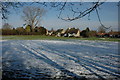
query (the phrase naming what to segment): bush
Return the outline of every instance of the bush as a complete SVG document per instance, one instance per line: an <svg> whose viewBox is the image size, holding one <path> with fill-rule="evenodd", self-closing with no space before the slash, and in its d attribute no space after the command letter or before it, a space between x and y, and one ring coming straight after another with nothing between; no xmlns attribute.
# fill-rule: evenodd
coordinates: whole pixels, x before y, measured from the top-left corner
<svg viewBox="0 0 120 80"><path fill-rule="evenodd" d="M31 26L29 25L28 24L25 28L25 30L23 27L19 27L15 29L16 28L10 29L12 28L7 28L1 29L2 35L46 35L47 31L47 29L43 27L36 27L32 30L34 31L31 31Z"/></svg>

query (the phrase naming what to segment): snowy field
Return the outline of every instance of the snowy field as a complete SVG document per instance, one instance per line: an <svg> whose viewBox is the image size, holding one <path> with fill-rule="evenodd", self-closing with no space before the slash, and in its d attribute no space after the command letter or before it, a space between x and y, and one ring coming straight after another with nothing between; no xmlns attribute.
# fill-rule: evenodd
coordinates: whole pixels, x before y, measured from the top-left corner
<svg viewBox="0 0 120 80"><path fill-rule="evenodd" d="M98 41L76 40L64 40L66 41L58 40L11 40L7 41L0 41L0 45L2 42L2 64L3 74L3 78L13 78L24 78L31 79L31 80L35 79L39 80L40 79L44 80L45 78L48 79L52 78L53 79L57 78L58 79L62 78L63 80L66 78L72 78L75 80L75 78L78 79L83 78L92 79L94 78L102 80L106 79L108 80L112 79L116 80L120 80L120 61L119 63L120 54L118 54L118 42L112 42L104 41L106 42Z"/></svg>

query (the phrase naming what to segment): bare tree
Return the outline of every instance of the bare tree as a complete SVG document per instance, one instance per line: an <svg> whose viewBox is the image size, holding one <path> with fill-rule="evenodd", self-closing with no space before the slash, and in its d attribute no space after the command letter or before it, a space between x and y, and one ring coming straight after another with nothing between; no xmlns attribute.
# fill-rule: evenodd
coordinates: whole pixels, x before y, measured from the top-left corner
<svg viewBox="0 0 120 80"><path fill-rule="evenodd" d="M26 24L31 26L31 32L32 30L35 26L38 26L40 22L42 17L45 13L46 11L42 8L32 6L28 6L24 8L23 11L23 15L24 13L23 19L25 20Z"/></svg>
<svg viewBox="0 0 120 80"><path fill-rule="evenodd" d="M106 31L106 28L102 27L104 26L99 26L98 28L98 32L103 33L107 32Z"/></svg>
<svg viewBox="0 0 120 80"><path fill-rule="evenodd" d="M12 29L12 27L9 23L5 23L2 27L2 29Z"/></svg>

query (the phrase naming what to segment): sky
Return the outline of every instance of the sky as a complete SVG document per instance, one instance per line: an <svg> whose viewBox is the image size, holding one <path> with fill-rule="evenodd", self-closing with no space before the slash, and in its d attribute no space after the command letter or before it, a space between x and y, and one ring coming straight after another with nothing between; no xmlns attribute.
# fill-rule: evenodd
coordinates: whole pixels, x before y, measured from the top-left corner
<svg viewBox="0 0 120 80"><path fill-rule="evenodd" d="M34 4L30 6L39 6L43 8L47 11L45 15L42 17L42 21L40 22L41 26L43 26L49 30L51 30L51 28L56 29L54 30L62 28L64 29L68 29L66 28L71 27L79 28L81 30L87 29L85 28L88 27L92 30L97 30L100 25L100 23L99 23L97 15L95 11L90 14L90 20L88 20L88 16L86 16L78 20L75 20L70 22L62 20L57 17L59 13L56 8L45 7L41 6L38 4ZM116 2L106 2L100 6L99 12L100 18L103 24L107 27L113 26L110 28L115 31L119 30L118 29L118 8L117 4L119 3ZM11 13L9 16L8 20L5 22L7 22L12 25L12 26L16 28L17 27L22 27L24 23L24 21L22 17L23 13L22 13L25 6L20 8L18 9L20 10L8 9L12 12ZM74 8L78 8L77 7L81 9L81 10L85 9L90 6L90 2L86 2L82 4L84 5L81 7L78 5L76 5L80 2L76 2ZM64 18L67 15L72 15L72 11L71 13L68 8L70 6L67 6L63 14L62 15ZM31 3L27 2L25 3L29 4Z"/></svg>

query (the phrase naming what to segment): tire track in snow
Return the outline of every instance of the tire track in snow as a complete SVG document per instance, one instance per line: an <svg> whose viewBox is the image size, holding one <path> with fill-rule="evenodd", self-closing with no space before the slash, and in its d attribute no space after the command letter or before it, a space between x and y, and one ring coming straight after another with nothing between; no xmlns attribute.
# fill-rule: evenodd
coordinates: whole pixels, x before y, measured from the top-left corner
<svg viewBox="0 0 120 80"><path fill-rule="evenodd" d="M114 72L115 71L115 73L118 72L118 66L107 65L98 61L92 60L93 59L87 58L81 55L80 55L80 58L86 59L85 60L92 61L90 63L93 63L95 64L98 65L106 69L109 69ZM58 51L58 52L62 51L64 53L64 52L67 52L68 53L76 54L76 53L68 50L65 51L63 50ZM49 49L47 48L48 46L41 44L40 45L46 46L44 49L47 51L51 48L52 46L49 47ZM53 49L55 50L55 48L52 48ZM38 42L37 44L39 44ZM105 66L107 66L105 67ZM35 42L34 42L35 43ZM36 48L37 49L37 48ZM47 49L46 48L47 48ZM59 53L58 54L59 54ZM81 57L82 56L82 57ZM79 57L78 57L79 58ZM96 63L97 63L97 64ZM112 66L112 67L111 66ZM117 71L116 71L117 70Z"/></svg>
<svg viewBox="0 0 120 80"><path fill-rule="evenodd" d="M68 59L72 60L77 63L78 63L91 72L97 76L102 79L104 79L102 75L99 75L99 72L95 72L94 70L97 70L101 72L107 73L111 75L116 76L116 74L111 71L107 71L108 67L107 70L104 66L105 70L101 67L105 65L102 65L100 63L98 67L98 64L95 64L95 65L93 64L98 62L95 62L88 58L86 58L82 55L80 58L81 58L79 61L78 57L79 58L77 55L79 55L75 53L77 52L72 51L74 52L70 51L69 53L69 50L65 50L63 49L62 53L61 50L57 49L57 47L48 45L49 44L48 42L44 42L40 41L41 42L37 41L39 42L33 41L23 41L25 42L21 41L17 41L19 42L17 43L16 44L20 43L18 44L22 44L22 47L18 49L20 49L20 51L23 47L24 49L29 51L29 53L31 53L37 57L41 59L43 59L43 61L52 66L56 68L56 66L60 66L56 69L63 70L63 72L69 74L69 75L73 75L73 73L67 72L68 70L66 72L66 69L59 65L55 62L45 55L44 56L44 52L47 52L51 54L49 55L51 55L55 54L60 56L63 57L67 58ZM40 52L40 49L38 47L40 46L42 50ZM55 51L54 52L54 53L51 52ZM117 77L119 77L118 74ZM49 61L50 63L47 62Z"/></svg>
<svg viewBox="0 0 120 80"><path fill-rule="evenodd" d="M71 52L66 52L66 51L63 51L63 53L67 54L68 55L77 59L78 60L86 63L85 64L89 64L89 67L90 65L93 66L93 65L99 68L96 68L98 70L105 72L105 73L108 73L114 75L114 76L120 77L119 74L118 70L116 71L116 70L109 68L108 67L100 64L98 64L94 62L91 62L91 61L87 60L85 58L81 57L80 56L78 57L74 55L75 53L71 54ZM55 50L59 52L59 50ZM101 69L99 69L100 67ZM68 53L70 53L68 54ZM61 51L61 50L60 50ZM95 67L94 68L95 68ZM103 70L102 70L103 69Z"/></svg>
<svg viewBox="0 0 120 80"><path fill-rule="evenodd" d="M31 47L31 46L32 45L28 45L28 47ZM38 49L36 48L38 47L35 48L35 46L33 47L32 48ZM53 48L53 50L55 49L57 48ZM26 42L22 43L25 44L25 43ZM39 47L38 43L37 44ZM43 42L42 44L44 44ZM58 52L60 52L59 50ZM66 53L68 53L67 51ZM41 56L40 54L39 56ZM33 43L32 44L33 46ZM63 52L64 52L64 51L63 50ZM71 55L71 57L72 57L72 56ZM84 65L85 65L85 64L84 63ZM88 64L88 66L89 66L89 65Z"/></svg>
<svg viewBox="0 0 120 80"><path fill-rule="evenodd" d="M82 43L81 44L75 43L75 42L72 42L72 44L70 42L69 43L64 41L64 44L63 44L63 41L57 41L57 42L52 43L52 41L47 41L45 40L45 41L41 41L46 44L46 43L49 43L49 44L58 44L59 45L60 42L62 42L63 45L77 46L77 49L78 47L82 48L82 51L88 51L93 54L92 56L97 55L92 53L94 51L96 53L97 52L97 54L102 55L100 56L101 59L101 56L102 56L102 59L104 57L104 58L108 59L108 58L105 57L105 56L109 56L110 59L109 59L109 62L111 60L111 62L115 63L113 61L115 61L116 62L116 60L119 61L117 59L120 58L120 56L118 55L118 53L116 53L116 50L112 49L114 51L114 54L111 53L111 49L107 49L106 48L104 49L104 48L99 48L99 52L95 50L98 50L97 46L96 47L89 47L89 46L82 45ZM101 52L100 54L99 52ZM54 45L51 45L54 46ZM111 46L114 47L114 46ZM90 50L93 50L93 51ZM103 53L105 53L103 54ZM111 56L111 55L113 55ZM37 42L38 42L38 41ZM59 42L59 43L58 42ZM61 45L61 44L60 44ZM58 46L57 47L58 47ZM82 47L81 46L82 46ZM63 48L62 48L63 49ZM76 52L76 51L75 51ZM88 54L87 55L88 55ZM90 55L91 56L91 55ZM114 56L113 56L114 55Z"/></svg>
<svg viewBox="0 0 120 80"><path fill-rule="evenodd" d="M99 75L91 69L89 67L79 64L81 66L85 68L87 69L85 70L89 70L93 75L95 75L99 78L103 80L105 79L103 77ZM69 57L69 59L70 59L77 62L78 61L74 59ZM67 57L69 56L64 56ZM45 49L45 51L46 51L46 50Z"/></svg>
<svg viewBox="0 0 120 80"><path fill-rule="evenodd" d="M20 41L15 41L17 42L11 41L7 41L9 42L5 43L10 45L6 47L8 48L4 48L6 49L3 54L4 58L2 62L3 64L3 76L7 76L9 79L9 77L12 78L20 78L18 77L22 78L22 75L26 75L26 77L26 78L30 78L28 77L27 76L30 76L35 77L35 76L31 74L33 73L28 73L26 70L24 64L23 66L24 59L23 61L24 58L20 55L25 55L20 53L22 53L22 47L20 45ZM6 51L10 53L8 54L4 53L7 52ZM7 46L3 44L2 46L5 47L3 46ZM7 65L9 62L9 66Z"/></svg>
<svg viewBox="0 0 120 80"><path fill-rule="evenodd" d="M70 56L75 58L81 62L84 62L85 64L86 65L98 70L112 75L116 76L120 78L119 73L117 72L113 69L111 69L103 65L92 62L91 62L88 60L86 60L82 57L77 57L73 55L69 54L67 55L71 55ZM64 53L68 53L66 52L64 51ZM74 52L74 54L75 54L75 53ZM113 72L114 72L114 73L113 74Z"/></svg>
<svg viewBox="0 0 120 80"><path fill-rule="evenodd" d="M61 66L54 62L55 62L50 59L43 54L42 54L42 51L40 52L35 51L34 49L31 48L29 48L29 46L26 46L27 45L21 44L21 46L23 46L23 48L25 48L26 50L30 51L30 53L34 54L36 57L38 57L45 62L50 65L53 66L54 68L57 68L59 70L63 72L69 76L78 77L78 78L84 78L84 77L80 77L80 76L64 68L64 67ZM43 57L41 57L41 54ZM45 57L43 58L43 57ZM35 54L34 53L35 53Z"/></svg>
<svg viewBox="0 0 120 80"><path fill-rule="evenodd" d="M94 71L91 70L90 68L87 67L88 65L87 66L84 66L87 69L93 73L94 73L95 75L98 76L99 78L103 79L101 76L95 73ZM78 62L74 58L74 61ZM47 50L44 47L45 51ZM73 60L72 57L71 60ZM94 68L96 68L95 66ZM37 49L37 48L34 48ZM97 68L98 71L98 68ZM82 63L82 64L84 64ZM38 45L38 44L37 44ZM60 55L61 56L61 55ZM68 57L68 56L67 56ZM69 58L70 59L70 58ZM80 64L81 65L81 64ZM83 66L83 65L82 65Z"/></svg>
<svg viewBox="0 0 120 80"><path fill-rule="evenodd" d="M120 77L120 76L116 75L116 74L112 73L113 72L114 72L113 69L110 69L110 71L108 70L109 68L106 67L105 66L102 66L95 63L93 63L89 61L85 61L83 58L82 61L83 61L88 64L92 63L93 65L95 65L93 66L95 68L94 66L99 67L95 69L105 72L106 73L108 73L118 77ZM102 70L98 68L105 68L105 71ZM73 54L72 56L74 56ZM112 72L110 72L112 70ZM55 48L54 49L55 49ZM58 52L59 52L59 51ZM65 51L64 51L65 52ZM81 57L82 58L82 57ZM78 59L78 58L77 58ZM89 62L89 63L88 62ZM116 72L115 73L116 73Z"/></svg>

